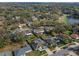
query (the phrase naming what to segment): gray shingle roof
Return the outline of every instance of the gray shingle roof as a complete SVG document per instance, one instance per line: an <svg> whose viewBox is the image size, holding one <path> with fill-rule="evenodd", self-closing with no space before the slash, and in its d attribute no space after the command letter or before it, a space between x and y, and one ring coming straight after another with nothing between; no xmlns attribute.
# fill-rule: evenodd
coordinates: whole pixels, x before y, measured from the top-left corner
<svg viewBox="0 0 79 59"><path fill-rule="evenodd" d="M45 42L39 38L35 40L34 41L34 42L40 44Z"/></svg>
<svg viewBox="0 0 79 59"><path fill-rule="evenodd" d="M3 51L5 52L0 52L0 56L12 56L12 52L10 51Z"/></svg>
<svg viewBox="0 0 79 59"><path fill-rule="evenodd" d="M51 56L64 56L67 52L68 54L68 50L61 50L59 51L54 54L50 55Z"/></svg>
<svg viewBox="0 0 79 59"><path fill-rule="evenodd" d="M28 52L32 50L30 46L28 44L27 46L16 50L17 51L14 51L15 56L19 56L23 55Z"/></svg>

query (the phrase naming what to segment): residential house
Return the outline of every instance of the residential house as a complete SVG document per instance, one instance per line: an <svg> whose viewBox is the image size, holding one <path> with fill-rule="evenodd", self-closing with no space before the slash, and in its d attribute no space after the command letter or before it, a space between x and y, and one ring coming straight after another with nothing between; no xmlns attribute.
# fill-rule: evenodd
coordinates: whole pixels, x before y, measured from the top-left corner
<svg viewBox="0 0 79 59"><path fill-rule="evenodd" d="M42 39L38 38L34 40L33 39L32 46L34 50L37 50L42 51L46 49L47 48L46 44Z"/></svg>
<svg viewBox="0 0 79 59"><path fill-rule="evenodd" d="M23 31L24 34L28 36L33 34L32 33L30 29L28 30Z"/></svg>
<svg viewBox="0 0 79 59"><path fill-rule="evenodd" d="M68 14L74 13L75 11L69 9L65 9L64 11L63 9L63 13Z"/></svg>
<svg viewBox="0 0 79 59"><path fill-rule="evenodd" d="M54 30L54 27L50 26L45 26L44 29L44 33L47 34L49 34L47 33L51 30Z"/></svg>
<svg viewBox="0 0 79 59"><path fill-rule="evenodd" d="M51 37L46 38L45 41L49 46L50 43L51 47L53 45L58 45L62 43L63 42L63 38L59 37L61 36L55 37L57 36L53 37L49 36Z"/></svg>
<svg viewBox="0 0 79 59"><path fill-rule="evenodd" d="M55 45L56 45L55 40L56 37L49 37L44 40L45 41L47 45L52 45L50 46Z"/></svg>
<svg viewBox="0 0 79 59"><path fill-rule="evenodd" d="M26 44L28 45L23 46L25 47L19 48L17 49L13 52L15 56L26 56L26 53L33 51L32 50L30 46L31 45Z"/></svg>
<svg viewBox="0 0 79 59"><path fill-rule="evenodd" d="M67 47L69 48L66 48L70 51L74 51L78 56L79 54L79 47L78 43L75 45L71 45Z"/></svg>
<svg viewBox="0 0 79 59"><path fill-rule="evenodd" d="M63 34L61 33L56 35L56 40L55 38L57 45L58 45L62 43L64 43L63 38Z"/></svg>
<svg viewBox="0 0 79 59"><path fill-rule="evenodd" d="M74 33L78 33L79 30L77 28L73 28L72 30Z"/></svg>
<svg viewBox="0 0 79 59"><path fill-rule="evenodd" d="M79 45L75 44L73 45L69 45L67 49L70 50L75 51L79 51Z"/></svg>
<svg viewBox="0 0 79 59"><path fill-rule="evenodd" d="M71 36L73 39L79 39L79 35L76 33L72 33Z"/></svg>
<svg viewBox="0 0 79 59"><path fill-rule="evenodd" d="M5 52L0 52L0 56L13 56L11 51L3 51Z"/></svg>
<svg viewBox="0 0 79 59"><path fill-rule="evenodd" d="M79 55L79 46L77 45L72 45L68 46L66 49L62 49L57 52L58 51L54 51L56 52L51 55L52 56L75 56Z"/></svg>
<svg viewBox="0 0 79 59"><path fill-rule="evenodd" d="M77 54L75 52L67 50L68 49L62 49L58 51L57 51L54 53L49 56L77 56Z"/></svg>
<svg viewBox="0 0 79 59"><path fill-rule="evenodd" d="M36 28L32 29L32 32L35 34L43 34L44 32L44 30L41 26L40 28Z"/></svg>

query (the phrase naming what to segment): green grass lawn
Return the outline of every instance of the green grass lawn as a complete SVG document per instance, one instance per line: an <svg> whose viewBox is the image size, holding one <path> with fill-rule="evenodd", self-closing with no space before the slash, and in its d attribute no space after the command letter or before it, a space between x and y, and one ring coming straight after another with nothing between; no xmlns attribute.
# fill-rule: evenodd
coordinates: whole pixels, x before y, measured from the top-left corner
<svg viewBox="0 0 79 59"><path fill-rule="evenodd" d="M30 43L37 37L35 36L33 34L27 37L27 41Z"/></svg>
<svg viewBox="0 0 79 59"><path fill-rule="evenodd" d="M65 24L68 24L68 20L66 16L68 15L66 14L64 14L64 20Z"/></svg>
<svg viewBox="0 0 79 59"><path fill-rule="evenodd" d="M48 36L44 34L40 34L42 35L38 35L44 39L48 38Z"/></svg>
<svg viewBox="0 0 79 59"><path fill-rule="evenodd" d="M63 32L67 35L69 35L73 32L67 30L68 31Z"/></svg>
<svg viewBox="0 0 79 59"><path fill-rule="evenodd" d="M36 50L37 51L32 51L28 53L26 53L26 56L39 56L43 55L47 53L44 49L44 51L40 51Z"/></svg>

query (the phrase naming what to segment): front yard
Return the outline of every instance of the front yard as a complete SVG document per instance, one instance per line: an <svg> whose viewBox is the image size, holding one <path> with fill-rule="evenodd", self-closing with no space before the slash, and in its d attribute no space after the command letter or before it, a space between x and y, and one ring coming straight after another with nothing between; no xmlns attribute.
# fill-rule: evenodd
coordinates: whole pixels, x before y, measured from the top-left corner
<svg viewBox="0 0 79 59"><path fill-rule="evenodd" d="M47 52L44 50L45 51L41 51L35 50L37 51L32 51L28 53L26 53L26 56L41 56L45 54L45 56Z"/></svg>

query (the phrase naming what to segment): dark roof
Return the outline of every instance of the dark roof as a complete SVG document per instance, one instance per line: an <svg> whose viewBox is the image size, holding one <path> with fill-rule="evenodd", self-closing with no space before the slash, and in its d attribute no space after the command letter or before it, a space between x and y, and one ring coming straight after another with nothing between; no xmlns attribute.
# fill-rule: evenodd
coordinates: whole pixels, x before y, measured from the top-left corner
<svg viewBox="0 0 79 59"><path fill-rule="evenodd" d="M45 39L46 43L47 41L48 43L53 41L54 43L55 39L54 37L49 37Z"/></svg>
<svg viewBox="0 0 79 59"><path fill-rule="evenodd" d="M45 43L42 39L38 38L39 39L36 39L32 42L40 44L42 43Z"/></svg>
<svg viewBox="0 0 79 59"><path fill-rule="evenodd" d="M12 56L12 52L10 51L3 51L5 52L0 52L0 56Z"/></svg>
<svg viewBox="0 0 79 59"><path fill-rule="evenodd" d="M75 45L72 45L67 48L69 50L75 51L79 51L79 46Z"/></svg>
<svg viewBox="0 0 79 59"><path fill-rule="evenodd" d="M56 53L49 56L65 56L66 53L68 53L68 50L64 50L66 49L62 50L61 50L57 52L54 52Z"/></svg>
<svg viewBox="0 0 79 59"><path fill-rule="evenodd" d="M14 51L15 56L19 56L24 55L25 52L28 51L32 50L30 46L28 44L26 47L20 48Z"/></svg>
<svg viewBox="0 0 79 59"><path fill-rule="evenodd" d="M38 48L36 47L40 45L45 45L46 44L42 39L38 38L39 39L35 39L32 43L33 50L34 49Z"/></svg>
<svg viewBox="0 0 79 59"><path fill-rule="evenodd" d="M78 32L78 29L76 28L71 29L74 31L72 32Z"/></svg>

